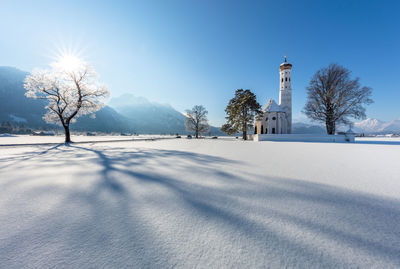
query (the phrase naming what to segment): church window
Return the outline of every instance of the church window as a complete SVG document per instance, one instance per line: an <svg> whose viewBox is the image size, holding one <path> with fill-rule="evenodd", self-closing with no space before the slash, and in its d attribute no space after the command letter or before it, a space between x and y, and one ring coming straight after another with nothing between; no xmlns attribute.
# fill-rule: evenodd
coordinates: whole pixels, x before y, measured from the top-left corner
<svg viewBox="0 0 400 269"><path fill-rule="evenodd" d="M282 81L283 83L283 79L282 77Z"/></svg>
<svg viewBox="0 0 400 269"><path fill-rule="evenodd" d="M257 126L255 126L254 134L257 134Z"/></svg>
<svg viewBox="0 0 400 269"><path fill-rule="evenodd" d="M273 117L272 120L276 120L276 117Z"/></svg>
<svg viewBox="0 0 400 269"><path fill-rule="evenodd" d="M275 128L272 128L272 134L275 134Z"/></svg>
<svg viewBox="0 0 400 269"><path fill-rule="evenodd" d="M285 81L287 81L287 77L286 76Z"/></svg>
<svg viewBox="0 0 400 269"><path fill-rule="evenodd" d="M263 125L261 125L261 134L265 133L264 132Z"/></svg>

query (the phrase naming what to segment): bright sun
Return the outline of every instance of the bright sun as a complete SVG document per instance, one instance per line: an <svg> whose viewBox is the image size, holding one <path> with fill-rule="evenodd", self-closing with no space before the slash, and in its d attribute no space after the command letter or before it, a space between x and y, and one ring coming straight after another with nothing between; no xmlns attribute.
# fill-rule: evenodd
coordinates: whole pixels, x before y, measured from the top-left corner
<svg viewBox="0 0 400 269"><path fill-rule="evenodd" d="M84 62L79 58L76 56L72 54L62 54L58 59L55 64L58 67L68 72L77 71L82 64Z"/></svg>

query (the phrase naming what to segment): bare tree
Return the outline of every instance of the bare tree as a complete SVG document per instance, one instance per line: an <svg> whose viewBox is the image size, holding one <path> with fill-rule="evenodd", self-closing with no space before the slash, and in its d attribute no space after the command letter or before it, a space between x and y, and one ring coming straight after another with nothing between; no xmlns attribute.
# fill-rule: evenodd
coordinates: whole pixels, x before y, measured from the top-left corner
<svg viewBox="0 0 400 269"><path fill-rule="evenodd" d="M227 123L222 126L221 130L229 135L242 131L243 140L247 140L247 130L253 127L255 116L258 117L261 112L261 105L257 102L256 97L249 89L245 90L241 89L237 89L235 93L235 97L230 100L225 110L227 114Z"/></svg>
<svg viewBox="0 0 400 269"><path fill-rule="evenodd" d="M195 137L198 138L201 134L206 132L209 131L209 126L207 117L208 111L201 105L196 105L190 110L186 110L186 119L185 123L187 131L194 131L195 133Z"/></svg>
<svg viewBox="0 0 400 269"><path fill-rule="evenodd" d="M43 118L47 123L56 123L62 126L65 131L65 143L71 142L70 133L70 124L80 116L94 113L103 107L105 99L109 96L109 91L107 87L99 83L97 74L91 65L73 56L65 56L58 61L52 64L50 69L36 69L31 74L26 77L24 86L27 91L25 95L31 98L42 99L47 101L46 107L48 111Z"/></svg>
<svg viewBox="0 0 400 269"><path fill-rule="evenodd" d="M308 95L306 104L303 111L307 116L313 120L325 123L328 134L334 134L336 129L336 124L347 124L351 123L350 118L359 119L366 118L364 105L374 103L370 97L373 89L366 87L360 87L359 78L351 79L349 70L337 64L330 64L327 68L323 68L317 71L307 88Z"/></svg>

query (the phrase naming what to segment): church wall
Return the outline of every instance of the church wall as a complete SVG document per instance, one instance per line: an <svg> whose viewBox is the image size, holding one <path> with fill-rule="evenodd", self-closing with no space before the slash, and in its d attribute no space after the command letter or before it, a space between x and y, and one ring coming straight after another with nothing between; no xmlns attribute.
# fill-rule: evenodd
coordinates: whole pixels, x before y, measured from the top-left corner
<svg viewBox="0 0 400 269"><path fill-rule="evenodd" d="M354 134L334 135L329 135L307 134L283 134L279 135L267 134L260 135L252 135L248 137L254 141L291 141L296 142L294 141L301 142L328 142L349 143L355 143L355 139Z"/></svg>
<svg viewBox="0 0 400 269"><path fill-rule="evenodd" d="M275 128L275 134L279 134L286 133L287 131L287 123L286 114L282 112L265 112L261 120L255 122L255 126L257 130L257 134L273 134L273 128Z"/></svg>

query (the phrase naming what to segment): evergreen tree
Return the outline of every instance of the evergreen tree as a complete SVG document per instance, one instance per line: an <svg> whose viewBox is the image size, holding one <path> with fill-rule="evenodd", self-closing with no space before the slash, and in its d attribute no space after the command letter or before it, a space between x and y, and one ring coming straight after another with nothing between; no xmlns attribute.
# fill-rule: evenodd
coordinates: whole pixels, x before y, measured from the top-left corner
<svg viewBox="0 0 400 269"><path fill-rule="evenodd" d="M222 126L221 130L229 135L239 132L242 132L244 141L247 139L247 129L253 128L254 120L255 116L261 114L261 105L257 102L256 97L249 89L245 90L241 89L237 89L235 93L235 97L230 100L225 110L227 117L227 123Z"/></svg>

